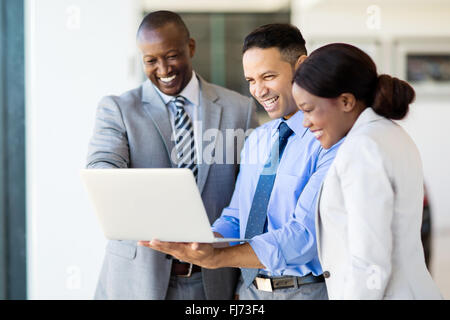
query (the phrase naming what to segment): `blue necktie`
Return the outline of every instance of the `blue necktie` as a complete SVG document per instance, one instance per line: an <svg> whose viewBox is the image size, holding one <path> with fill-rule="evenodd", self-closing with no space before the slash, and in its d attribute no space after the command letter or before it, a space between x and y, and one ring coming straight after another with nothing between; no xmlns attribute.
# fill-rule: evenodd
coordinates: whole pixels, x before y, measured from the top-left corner
<svg viewBox="0 0 450 320"><path fill-rule="evenodd" d="M273 187L279 162L281 158L289 137L293 132L284 121L279 124L279 138L272 147L269 158L260 175L252 203L246 229L245 238L250 238L263 233L267 217L267 207ZM242 268L241 272L246 286L249 287L253 281L257 274L259 269Z"/></svg>

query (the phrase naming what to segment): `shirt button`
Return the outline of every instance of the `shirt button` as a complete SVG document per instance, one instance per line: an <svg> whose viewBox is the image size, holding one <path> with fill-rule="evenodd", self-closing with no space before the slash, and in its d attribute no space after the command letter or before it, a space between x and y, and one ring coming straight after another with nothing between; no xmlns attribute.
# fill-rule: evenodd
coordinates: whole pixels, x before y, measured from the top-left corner
<svg viewBox="0 0 450 320"><path fill-rule="evenodd" d="M329 278L330 276L330 272L328 271L324 271L323 274L324 278Z"/></svg>

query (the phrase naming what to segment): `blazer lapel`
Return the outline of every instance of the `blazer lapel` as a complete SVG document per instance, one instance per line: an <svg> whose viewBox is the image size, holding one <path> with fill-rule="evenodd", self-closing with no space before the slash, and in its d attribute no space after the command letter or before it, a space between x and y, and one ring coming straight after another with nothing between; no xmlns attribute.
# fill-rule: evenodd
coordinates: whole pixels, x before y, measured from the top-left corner
<svg viewBox="0 0 450 320"><path fill-rule="evenodd" d="M170 123L170 119L167 108L159 95L156 91L151 84L149 80L144 82L142 95L143 107L146 112L151 118L161 137L164 142L168 156L169 156L172 167L176 167L171 157L171 153L175 146L174 141L171 139L172 135L172 127Z"/></svg>
<svg viewBox="0 0 450 320"><path fill-rule="evenodd" d="M321 232L320 228L321 224L320 219L320 203L323 186L323 181L322 183L319 190L318 195L316 202L315 219L316 244L317 248L319 261L322 266L321 255L321 250L320 245L321 247L320 238L320 232Z"/></svg>
<svg viewBox="0 0 450 320"><path fill-rule="evenodd" d="M207 146L209 150L213 148L212 143L215 146L217 139L213 141L206 141L203 137L206 130L213 129L220 130L220 125L222 110L222 106L216 103L218 97L212 86L199 77L201 92L200 103L201 107L200 120L202 124L202 132L201 141L197 144L202 148L199 151L200 156L198 178L197 184L201 194L203 191L211 164L205 162L203 155L203 151ZM207 161L210 157L206 157Z"/></svg>

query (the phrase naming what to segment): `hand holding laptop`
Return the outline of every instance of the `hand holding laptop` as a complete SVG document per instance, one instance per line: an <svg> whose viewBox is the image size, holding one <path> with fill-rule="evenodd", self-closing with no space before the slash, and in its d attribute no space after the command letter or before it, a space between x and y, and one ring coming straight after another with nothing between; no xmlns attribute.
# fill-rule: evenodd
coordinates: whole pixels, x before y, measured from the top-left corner
<svg viewBox="0 0 450 320"><path fill-rule="evenodd" d="M240 245L221 247L214 245L219 243L240 242L250 241L245 239L224 238L220 235L213 233L209 220L193 175L190 169L85 169L80 172L106 238L116 240L140 240L139 244L171 255L181 260L211 269L226 267L266 268L260 262L248 242Z"/></svg>
<svg viewBox="0 0 450 320"><path fill-rule="evenodd" d="M214 269L226 267L262 268L266 267L261 264L252 248L248 242L238 245L232 246L228 246L224 248L218 248L214 246L215 245L210 243L188 242L165 242L155 239L151 241L139 241L138 245L144 246L164 253L169 254L178 259L187 262L209 269Z"/></svg>
<svg viewBox="0 0 450 320"><path fill-rule="evenodd" d="M218 242L210 244L209 243L189 242L164 242L154 238L152 241L138 241L138 245L148 247L171 255L180 260L191 263L207 268L213 269L214 265L213 264L214 249L222 248L230 246L228 242ZM214 232L214 236L217 238L224 238L221 234Z"/></svg>
<svg viewBox="0 0 450 320"><path fill-rule="evenodd" d="M166 241L185 242L219 243L238 242L247 241L247 239L224 239L223 237L215 238L192 171L188 169L168 168L161 169L84 169L80 172L106 238L114 240L150 240L156 238Z"/></svg>
<svg viewBox="0 0 450 320"><path fill-rule="evenodd" d="M217 263L215 258L217 257L219 253L213 244L207 243L189 242L191 243L179 242L165 242L155 239L148 241L139 241L138 245L144 246L171 255L180 260L198 265L210 269L218 268Z"/></svg>

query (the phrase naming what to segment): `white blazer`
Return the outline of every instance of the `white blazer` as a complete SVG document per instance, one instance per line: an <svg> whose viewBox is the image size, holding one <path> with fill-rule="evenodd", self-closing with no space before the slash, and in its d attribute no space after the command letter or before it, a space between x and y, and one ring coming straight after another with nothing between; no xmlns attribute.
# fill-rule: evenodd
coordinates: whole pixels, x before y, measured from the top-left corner
<svg viewBox="0 0 450 320"><path fill-rule="evenodd" d="M366 108L359 117L343 142L328 172L323 184L316 214L316 232L319 256L324 271L329 299L442 299L442 298L426 267L420 234L423 203L423 178L422 165L419 153L413 141L399 125L375 113L372 108Z"/></svg>

